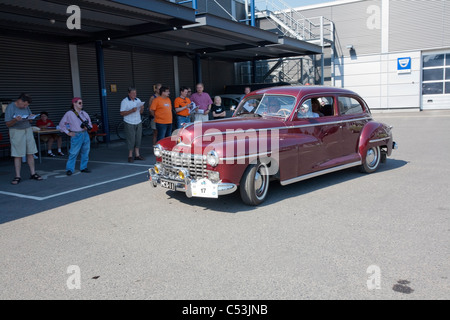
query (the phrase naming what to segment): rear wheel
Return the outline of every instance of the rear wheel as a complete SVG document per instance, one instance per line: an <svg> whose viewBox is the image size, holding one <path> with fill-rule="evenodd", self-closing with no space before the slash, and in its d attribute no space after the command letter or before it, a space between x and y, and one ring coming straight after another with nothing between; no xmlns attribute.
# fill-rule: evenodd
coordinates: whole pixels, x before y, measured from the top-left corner
<svg viewBox="0 0 450 320"><path fill-rule="evenodd" d="M149 136L153 134L153 129L151 127L151 122L150 118L145 118L142 122L142 135L145 136Z"/></svg>
<svg viewBox="0 0 450 320"><path fill-rule="evenodd" d="M361 172L370 173L374 172L379 167L380 161L382 156L381 155L380 147L379 146L375 146L368 149L364 158L363 164L359 167Z"/></svg>
<svg viewBox="0 0 450 320"><path fill-rule="evenodd" d="M264 163L259 162L256 164L251 164L246 170L240 182L240 192L242 200L246 204L255 206L261 204L266 198L268 192L269 182L269 171L267 165Z"/></svg>
<svg viewBox="0 0 450 320"><path fill-rule="evenodd" d="M122 122L118 123L116 127L116 133L119 139L125 139L124 124L123 120Z"/></svg>

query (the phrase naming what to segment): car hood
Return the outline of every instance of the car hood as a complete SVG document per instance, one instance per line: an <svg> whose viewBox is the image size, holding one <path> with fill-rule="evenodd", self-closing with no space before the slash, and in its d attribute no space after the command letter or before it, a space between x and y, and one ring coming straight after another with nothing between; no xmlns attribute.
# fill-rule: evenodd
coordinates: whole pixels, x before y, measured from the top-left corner
<svg viewBox="0 0 450 320"><path fill-rule="evenodd" d="M192 142L201 137L219 134L228 134L245 132L256 131L263 129L267 129L267 130L276 128L285 127L284 119L278 118L242 117L234 117L221 120L215 120L204 122L196 122L190 124L178 132L178 137L188 138Z"/></svg>
<svg viewBox="0 0 450 320"><path fill-rule="evenodd" d="M205 148L211 148L218 147L222 149L223 145L231 145L238 140L246 140L257 139L263 130L265 135L270 135L271 129L277 129L285 127L284 119L279 118L243 117L235 117L221 120L216 120L204 122L198 122L192 123L177 131L175 136L165 139L169 139L173 142L173 146L166 145L170 150L171 146L173 151L205 154Z"/></svg>

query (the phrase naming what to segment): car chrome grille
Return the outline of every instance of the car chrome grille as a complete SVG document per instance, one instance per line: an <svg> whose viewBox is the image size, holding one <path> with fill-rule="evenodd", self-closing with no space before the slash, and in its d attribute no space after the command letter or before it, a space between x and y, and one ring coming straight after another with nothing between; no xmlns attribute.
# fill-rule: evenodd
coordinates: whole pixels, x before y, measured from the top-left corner
<svg viewBox="0 0 450 320"><path fill-rule="evenodd" d="M178 179L178 173L179 169L186 169L191 177L195 179L198 179L207 177L206 168L206 156L201 155L197 155L187 154L170 151L162 151L162 163L164 166L165 174L174 179Z"/></svg>

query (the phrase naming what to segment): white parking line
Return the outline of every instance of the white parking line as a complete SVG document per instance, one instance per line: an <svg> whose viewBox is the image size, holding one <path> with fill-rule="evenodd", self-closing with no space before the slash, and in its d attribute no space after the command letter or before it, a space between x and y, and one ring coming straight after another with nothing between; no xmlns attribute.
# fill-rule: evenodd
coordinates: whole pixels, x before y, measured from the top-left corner
<svg viewBox="0 0 450 320"><path fill-rule="evenodd" d="M97 161L89 160L89 163L96 163L114 165L119 165L132 166L136 166L149 167L153 167L153 165L145 164L129 163L115 162ZM67 161L67 159L51 158L47 158L50 160L52 160ZM78 163L81 160L77 160Z"/></svg>
<svg viewBox="0 0 450 320"><path fill-rule="evenodd" d="M143 171L145 172L141 172L132 174L118 178L113 179L97 183L74 189L44 197L40 197L24 195L23 194L15 193L0 191L0 195L1 194L22 198L34 200L41 201L56 197L74 192L90 188L109 183L121 180L146 173L148 171Z"/></svg>

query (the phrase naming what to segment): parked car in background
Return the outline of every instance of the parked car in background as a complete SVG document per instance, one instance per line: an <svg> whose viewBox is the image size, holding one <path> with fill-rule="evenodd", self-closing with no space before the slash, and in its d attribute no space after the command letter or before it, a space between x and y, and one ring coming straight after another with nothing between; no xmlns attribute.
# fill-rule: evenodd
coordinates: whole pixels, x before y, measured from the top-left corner
<svg viewBox="0 0 450 320"><path fill-rule="evenodd" d="M239 190L243 202L249 205L259 205L268 197L270 179L277 180L283 185L289 184L332 172L358 166L363 173L374 173L396 146L392 136L392 127L374 120L366 102L356 93L345 89L319 86L287 86L262 89L254 91L241 101L232 118L207 122L190 124L177 132L177 136L161 139L154 148L157 163L148 171L151 185L185 192L188 197L206 197L213 198Z"/></svg>
<svg viewBox="0 0 450 320"><path fill-rule="evenodd" d="M239 104L243 95L244 94L221 94L223 95L218 95L220 96L222 100L222 104L224 108L227 113L227 117L231 117Z"/></svg>
<svg viewBox="0 0 450 320"><path fill-rule="evenodd" d="M237 94L241 95L243 94L246 87L250 87L252 91L261 89L265 88L283 86L290 86L290 83L281 81L282 82L264 83L255 83L226 85L224 87L224 94Z"/></svg>

